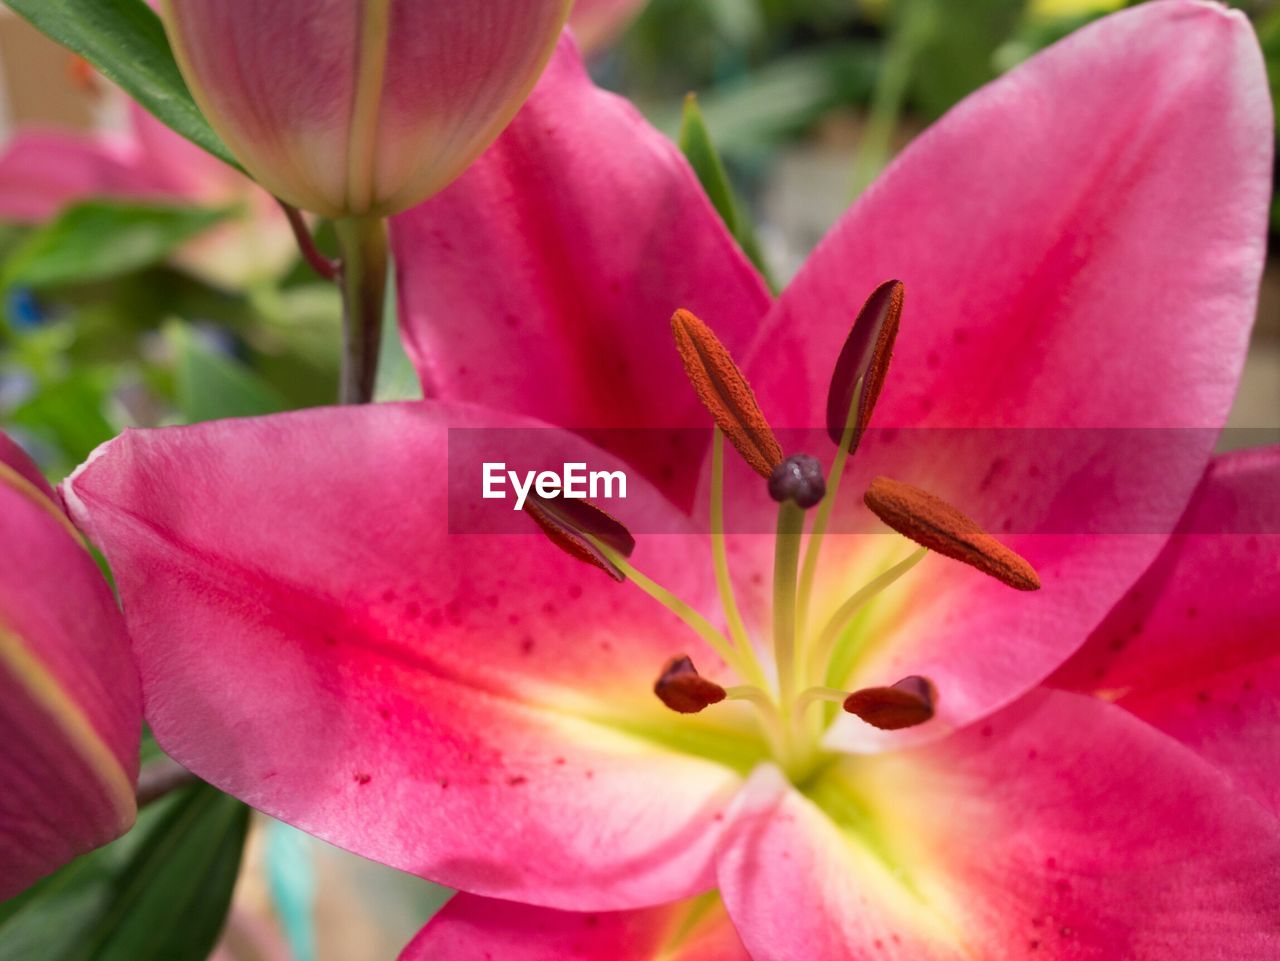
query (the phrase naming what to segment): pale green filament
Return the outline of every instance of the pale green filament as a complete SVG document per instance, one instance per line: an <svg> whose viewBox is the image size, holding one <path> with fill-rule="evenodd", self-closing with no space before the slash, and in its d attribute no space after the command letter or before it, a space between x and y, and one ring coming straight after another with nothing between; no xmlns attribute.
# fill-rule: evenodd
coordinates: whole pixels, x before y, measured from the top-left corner
<svg viewBox="0 0 1280 961"><path fill-rule="evenodd" d="M729 570L725 538L724 513L724 434L718 426L714 428L710 504L712 553L716 579L721 602L733 642L741 653L749 672L748 677L762 687L765 683L764 676L736 600Z"/></svg>
<svg viewBox="0 0 1280 961"><path fill-rule="evenodd" d="M700 613L686 602L636 569L617 551L587 533L581 533L605 557L621 571L628 580L678 617L716 651L725 662L741 675L745 675L740 658L730 642Z"/></svg>
<svg viewBox="0 0 1280 961"><path fill-rule="evenodd" d="M823 540L838 493L854 436L863 378L859 378L854 387L853 398L846 416L839 447L826 482L826 492L818 508L807 546L799 580L799 630L802 639L808 637L808 624L813 586Z"/></svg>
<svg viewBox="0 0 1280 961"><path fill-rule="evenodd" d="M797 574L800 546L804 525L804 510L792 501L783 501L779 508L776 532L773 589L773 616L775 656L778 673L779 701L785 724L795 687L797 611L796 606Z"/></svg>
<svg viewBox="0 0 1280 961"><path fill-rule="evenodd" d="M927 555L928 549L922 547L875 578L848 598L830 618L822 630L813 649L809 667L816 672L832 662L833 650L844 629L861 608L907 573Z"/></svg>
<svg viewBox="0 0 1280 961"><path fill-rule="evenodd" d="M751 685L740 685L726 688L726 698L730 700L743 700L751 702L759 709L759 719L762 729L775 757L783 761L788 756L788 746L784 727L776 705L767 691L762 688Z"/></svg>
<svg viewBox="0 0 1280 961"><path fill-rule="evenodd" d="M830 687L815 686L805 690L796 698L795 712L797 717L802 717L806 709L812 704L818 702L826 702L842 704L849 696L848 692Z"/></svg>

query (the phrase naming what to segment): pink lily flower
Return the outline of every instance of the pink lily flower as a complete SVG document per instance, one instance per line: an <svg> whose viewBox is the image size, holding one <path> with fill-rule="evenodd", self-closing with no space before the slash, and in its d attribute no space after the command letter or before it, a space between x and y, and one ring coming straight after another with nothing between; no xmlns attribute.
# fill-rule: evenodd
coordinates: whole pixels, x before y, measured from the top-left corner
<svg viewBox="0 0 1280 961"><path fill-rule="evenodd" d="M183 75L206 117L252 176L272 193L295 206L332 218L397 213L442 189L482 152L511 120L534 85L567 18L572 0L435 0L431 2L328 0L321 5L295 0L162 0L163 18Z"/></svg>
<svg viewBox="0 0 1280 961"><path fill-rule="evenodd" d="M837 227L776 304L726 235L679 155L623 102L593 88L567 46L501 140L448 191L394 223L406 340L433 401L127 433L101 450L63 488L75 518L111 559L135 640L149 716L163 747L198 774L251 804L347 848L477 895L565 911L632 912L717 890L744 949L754 958L1089 956L1146 958L1265 957L1275 951L1280 843L1273 818L1212 765L1122 708L1078 693L1037 688L1089 635L1158 555L1202 476L1239 376L1261 273L1272 125L1261 60L1245 19L1212 3L1170 0L1138 7L1083 30L966 101L907 151ZM1013 504L1035 523L1000 538L1035 567L1042 590L1018 593L971 567L915 551L895 535L850 533L833 519L810 579L796 575L798 536L735 536L731 552L699 532L693 504L722 502L719 448L670 447L610 428L706 426L665 322L677 306L700 315L746 365L762 407L776 423L808 425L821 415L833 363L866 294L895 275L908 292L900 339L875 414L876 428L943 427L926 458L869 434L843 483L859 493L880 473L920 483L999 526ZM531 534L449 534L481 508L449 501L449 430L507 427L512 463L575 461L630 470L625 520L641 534L631 556L607 543L558 535L631 583L618 585ZM1188 428L1185 441L1141 458L1116 458L1087 444L1112 428ZM561 937L581 920L499 906L515 929ZM865 611L829 650L798 624L836 623L862 585ZM1070 427L1052 450L972 430ZM895 698L924 722L895 733L863 722ZM659 587L708 612L723 597L728 636ZM724 699L695 714L675 714L652 694L655 678L671 704ZM460 903L458 924L499 939L475 920L494 907ZM831 693L857 692L858 718L827 707ZM782 574L773 593L757 579L771 551Z"/></svg>
<svg viewBox="0 0 1280 961"><path fill-rule="evenodd" d="M177 265L214 286L235 289L280 276L298 256L290 227L278 204L250 180L169 129L137 105L129 103L129 130L122 135L88 134L36 129L19 131L0 157L0 219L35 224L52 218L67 205L94 198L235 208L233 217L183 246L174 258Z"/></svg>
<svg viewBox="0 0 1280 961"><path fill-rule="evenodd" d="M34 464L11 440L0 434L0 530L9 558L0 577L0 784L0 901L11 897L62 864L123 834L134 822L141 712L137 674L131 659L123 621L110 590L86 546Z"/></svg>

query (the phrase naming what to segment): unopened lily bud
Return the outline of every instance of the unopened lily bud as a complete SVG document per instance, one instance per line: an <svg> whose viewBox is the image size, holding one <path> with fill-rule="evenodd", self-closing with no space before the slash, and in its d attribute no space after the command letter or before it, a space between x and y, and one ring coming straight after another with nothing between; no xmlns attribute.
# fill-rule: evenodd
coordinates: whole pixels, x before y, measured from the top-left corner
<svg viewBox="0 0 1280 961"><path fill-rule="evenodd" d="M551 54L570 7L568 0L161 0L166 27L183 74L199 106L245 169L268 190L292 205L330 217L388 215L407 209L442 189L494 140L523 104Z"/></svg>

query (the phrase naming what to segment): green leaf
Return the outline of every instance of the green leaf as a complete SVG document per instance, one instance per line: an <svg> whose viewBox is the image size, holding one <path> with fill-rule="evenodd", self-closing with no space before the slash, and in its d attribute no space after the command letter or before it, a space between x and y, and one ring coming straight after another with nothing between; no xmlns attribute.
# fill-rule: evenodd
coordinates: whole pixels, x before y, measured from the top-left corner
<svg viewBox="0 0 1280 961"><path fill-rule="evenodd" d="M4 286L48 287L104 280L155 264L185 242L227 217L229 211L161 205L87 201L67 208L56 219L35 231L9 258L3 273Z"/></svg>
<svg viewBox="0 0 1280 961"><path fill-rule="evenodd" d="M710 136L695 95L690 93L685 100L678 141L681 150L695 172L705 192L727 228L747 256L772 286L772 282L752 225L737 201L724 166Z"/></svg>
<svg viewBox="0 0 1280 961"><path fill-rule="evenodd" d="M141 812L137 825L124 838L80 858L0 907L0 961L204 961L213 949L228 911L249 820L249 808L205 784L197 784L153 803Z"/></svg>
<svg viewBox="0 0 1280 961"><path fill-rule="evenodd" d="M168 126L232 166L238 167L235 159L201 113L181 75L160 20L143 0L4 0L8 6L53 40L82 56Z"/></svg>
<svg viewBox="0 0 1280 961"><path fill-rule="evenodd" d="M193 423L224 418L252 416L283 411L288 406L283 398L249 368L224 352L218 350L185 324L174 322L166 327L165 334L175 353L175 385L179 412L184 422Z"/></svg>

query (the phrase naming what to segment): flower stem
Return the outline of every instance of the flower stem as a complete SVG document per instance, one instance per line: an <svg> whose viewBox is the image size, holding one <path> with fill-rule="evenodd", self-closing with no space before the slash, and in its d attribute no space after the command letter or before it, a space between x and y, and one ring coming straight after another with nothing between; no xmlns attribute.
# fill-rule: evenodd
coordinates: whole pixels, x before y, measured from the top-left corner
<svg viewBox="0 0 1280 961"><path fill-rule="evenodd" d="M277 198L278 202L285 214L301 253L304 259L317 275L328 281L337 282L341 271L340 263L325 256L318 248L308 225L298 209Z"/></svg>
<svg viewBox="0 0 1280 961"><path fill-rule="evenodd" d="M147 765L140 771L137 788L137 802L139 809L173 792L198 782L197 777L173 760L164 757Z"/></svg>
<svg viewBox="0 0 1280 961"><path fill-rule="evenodd" d="M339 281L343 292L344 318L344 337L340 392L340 404L369 403L373 398L376 379L389 263L386 224L381 217L354 217L334 221L343 265Z"/></svg>

